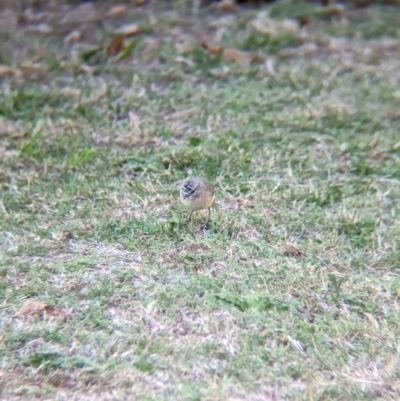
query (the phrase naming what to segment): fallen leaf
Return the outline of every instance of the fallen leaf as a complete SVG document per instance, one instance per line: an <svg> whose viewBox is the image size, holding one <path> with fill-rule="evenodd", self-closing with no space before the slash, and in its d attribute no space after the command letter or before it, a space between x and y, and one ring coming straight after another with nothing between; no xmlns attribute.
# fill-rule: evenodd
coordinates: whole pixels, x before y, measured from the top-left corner
<svg viewBox="0 0 400 401"><path fill-rule="evenodd" d="M106 14L108 16L114 16L122 14L125 14L127 11L127 7L124 5L115 5L117 6L113 6Z"/></svg>
<svg viewBox="0 0 400 401"><path fill-rule="evenodd" d="M76 41L80 39L82 35L81 31L77 30L72 30L64 39L64 43L68 44L69 43Z"/></svg>
<svg viewBox="0 0 400 401"><path fill-rule="evenodd" d="M35 315L41 315L45 314L49 316L58 317L65 317L69 315L60 308L51 306L36 300L27 300L22 306L16 315L23 319L28 318Z"/></svg>
<svg viewBox="0 0 400 401"><path fill-rule="evenodd" d="M116 57L117 60L123 59L125 57L129 56L140 41L141 39L141 37L139 37L134 39L124 47Z"/></svg>
<svg viewBox="0 0 400 401"><path fill-rule="evenodd" d="M213 45L208 42L204 40L201 43L204 48L211 54L216 54L221 53L222 57L229 61L234 61L247 68L249 67L250 63L258 58L255 54L248 52L232 48L224 48L220 46Z"/></svg>
<svg viewBox="0 0 400 401"><path fill-rule="evenodd" d="M107 53L108 57L114 57L123 49L124 45L124 37L121 35L116 35L111 41L107 47Z"/></svg>
<svg viewBox="0 0 400 401"><path fill-rule="evenodd" d="M140 30L139 25L134 23L130 23L132 24L127 24L120 27L115 31L115 35L128 36L137 34Z"/></svg>
<svg viewBox="0 0 400 401"><path fill-rule="evenodd" d="M222 48L221 46L216 46L209 43L203 40L201 43L204 48L210 53L212 54L216 54L220 52L221 52Z"/></svg>
<svg viewBox="0 0 400 401"><path fill-rule="evenodd" d="M39 315L43 313L44 309L47 305L39 301L31 300L29 300L25 302L17 313L17 316L24 319L34 315Z"/></svg>
<svg viewBox="0 0 400 401"><path fill-rule="evenodd" d="M0 65L0 77L9 76L14 75L15 74L17 70L9 66L5 65Z"/></svg>
<svg viewBox="0 0 400 401"><path fill-rule="evenodd" d="M303 254L303 253L295 244L288 242L283 245L283 254L285 255L289 255L293 256L297 258L302 256Z"/></svg>
<svg viewBox="0 0 400 401"><path fill-rule="evenodd" d="M45 313L49 316L58 317L65 317L69 315L60 308L56 307L54 307L49 305L45 305L44 309Z"/></svg>

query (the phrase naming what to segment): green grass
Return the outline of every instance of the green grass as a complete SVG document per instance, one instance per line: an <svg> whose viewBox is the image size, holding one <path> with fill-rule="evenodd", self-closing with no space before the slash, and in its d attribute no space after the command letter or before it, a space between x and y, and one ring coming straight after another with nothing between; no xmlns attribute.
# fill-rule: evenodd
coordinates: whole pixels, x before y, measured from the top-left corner
<svg viewBox="0 0 400 401"><path fill-rule="evenodd" d="M1 354L0 399L202 400L257 399L302 400L397 400L399 392L400 284L400 200L399 45L386 37L394 34L380 28L390 8L369 8L354 17L350 9L347 26L320 20L306 30L294 30L277 19L269 22L277 32L262 36L252 25L259 11L247 10L224 21L210 11L195 14L181 1L175 10L166 5L151 12L145 7L122 18L150 25L127 59L107 61L105 55L85 61L76 44L64 44L60 31L49 37L25 35L22 27L4 39L0 53L1 62L19 68L36 54L42 70L4 78L0 87L0 240ZM178 200L179 183L190 174L205 176L215 184L216 200L210 227L205 227L206 212L196 212L192 223L186 223L187 212ZM222 38L224 45L255 51L268 62L256 61L247 69L206 52L198 42L181 53L179 40L222 27L226 32ZM62 310L68 317L32 316L24 320L16 314L26 300L37 300ZM110 41L109 27L122 21L107 20L108 25L88 24L87 45L102 47ZM400 17L399 7L391 7L390 18Z"/></svg>

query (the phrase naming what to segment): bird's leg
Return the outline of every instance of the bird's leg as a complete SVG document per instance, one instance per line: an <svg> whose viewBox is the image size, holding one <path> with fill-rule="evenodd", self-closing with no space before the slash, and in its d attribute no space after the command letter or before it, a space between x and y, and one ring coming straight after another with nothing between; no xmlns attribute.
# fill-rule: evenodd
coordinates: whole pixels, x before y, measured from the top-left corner
<svg viewBox="0 0 400 401"><path fill-rule="evenodd" d="M212 220L211 219L211 210L209 206L208 208L208 221Z"/></svg>
<svg viewBox="0 0 400 401"><path fill-rule="evenodd" d="M187 220L189 223L191 221L191 217L193 212L193 210L192 210L189 215L188 219Z"/></svg>

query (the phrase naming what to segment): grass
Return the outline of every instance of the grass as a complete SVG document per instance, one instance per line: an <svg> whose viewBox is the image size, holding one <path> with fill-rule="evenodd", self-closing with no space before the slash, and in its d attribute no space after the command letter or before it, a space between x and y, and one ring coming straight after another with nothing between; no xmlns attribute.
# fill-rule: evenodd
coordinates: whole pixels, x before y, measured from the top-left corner
<svg viewBox="0 0 400 401"><path fill-rule="evenodd" d="M133 48L131 58L114 61L102 57L83 59L85 45L102 49L110 40L109 30L89 21L83 43L65 44L57 27L52 35L26 35L23 26L4 38L0 52L1 63L13 66L20 72L3 78L0 97L1 201L0 205L1 399L176 400L397 400L400 392L399 338L400 334L399 290L400 214L399 59L398 30L381 30L387 15L399 17L399 7L375 8L347 12L348 25L322 20L305 29L290 30L280 19L268 20L277 36L255 34L252 22L265 18L258 10L247 10L225 19L207 10L196 14L182 1L173 6L133 9L118 21L106 20L108 28L124 21L152 25ZM217 197L209 229L203 225L207 213L197 212L192 223L186 223L187 212L178 201L179 182L191 173L206 176L215 183ZM207 52L193 39L200 30L221 30L224 45L256 50L266 61L255 61L248 69ZM36 300L64 311L61 316L33 315L23 319L17 313L26 300ZM41 68L28 72L20 67L34 58Z"/></svg>

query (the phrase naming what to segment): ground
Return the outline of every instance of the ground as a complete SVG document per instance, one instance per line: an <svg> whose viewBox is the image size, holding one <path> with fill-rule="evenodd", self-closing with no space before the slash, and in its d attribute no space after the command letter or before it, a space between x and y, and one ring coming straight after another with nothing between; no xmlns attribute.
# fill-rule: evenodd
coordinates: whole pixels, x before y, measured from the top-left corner
<svg viewBox="0 0 400 401"><path fill-rule="evenodd" d="M5 1L0 18L0 276L1 318L0 400L29 400L400 400L400 204L400 6L323 9L314 4L303 16L282 3L260 8L211 5L202 9L188 1L111 4L106 1L78 4L28 2L23 9ZM179 183L190 174L205 176L215 184L216 198L210 226L206 225L207 212L196 212L191 223L179 198Z"/></svg>

